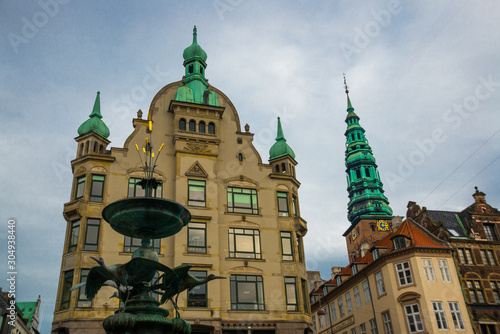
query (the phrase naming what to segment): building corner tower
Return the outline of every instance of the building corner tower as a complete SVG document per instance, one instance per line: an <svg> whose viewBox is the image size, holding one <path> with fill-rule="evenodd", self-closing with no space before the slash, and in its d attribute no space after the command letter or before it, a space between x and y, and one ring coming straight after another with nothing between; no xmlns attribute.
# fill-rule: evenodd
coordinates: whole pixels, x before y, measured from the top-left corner
<svg viewBox="0 0 500 334"><path fill-rule="evenodd" d="M347 190L349 195L348 212L348 219L352 225L343 234L346 240L350 262L365 255L372 245L388 234L390 230L393 213L388 200L384 193L383 187L372 150L365 135L365 131L359 123L360 118L355 113L350 100L349 91L344 78L345 90L347 97L347 114L345 122L347 123L345 161L347 180Z"/></svg>

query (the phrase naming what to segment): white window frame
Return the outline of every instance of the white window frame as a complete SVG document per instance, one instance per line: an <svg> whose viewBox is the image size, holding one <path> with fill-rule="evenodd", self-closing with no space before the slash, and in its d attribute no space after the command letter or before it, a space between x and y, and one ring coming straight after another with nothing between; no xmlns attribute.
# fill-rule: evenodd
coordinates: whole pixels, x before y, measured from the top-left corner
<svg viewBox="0 0 500 334"><path fill-rule="evenodd" d="M449 329L446 318L443 305L442 302L438 301L432 301L432 306L436 320L437 325L438 329L445 330Z"/></svg>
<svg viewBox="0 0 500 334"><path fill-rule="evenodd" d="M377 290L379 295L382 295L386 293L383 277L381 270L380 272L375 273L375 277L377 286Z"/></svg>
<svg viewBox="0 0 500 334"><path fill-rule="evenodd" d="M361 307L362 303L361 304L361 299L360 295L359 286L356 286L353 290L356 303L357 308Z"/></svg>
<svg viewBox="0 0 500 334"><path fill-rule="evenodd" d="M370 290L369 281L367 280L362 283L365 297L365 302L367 302L367 303L371 301L371 294Z"/></svg>
<svg viewBox="0 0 500 334"><path fill-rule="evenodd" d="M399 284L401 286L405 286L411 284L415 283L414 282L412 275L411 267L409 261L404 261L406 262L399 263L395 265Z"/></svg>
<svg viewBox="0 0 500 334"><path fill-rule="evenodd" d="M424 327L418 303L414 303L414 304L405 305L404 307L408 328L410 331L410 333L424 332ZM413 322L415 329L416 330L412 330L411 323L412 322ZM408 309L410 309L410 312L408 312Z"/></svg>
<svg viewBox="0 0 500 334"><path fill-rule="evenodd" d="M375 318L369 320L370 324L370 326L371 334L378 334L377 326L376 323Z"/></svg>
<svg viewBox="0 0 500 334"><path fill-rule="evenodd" d="M461 330L465 330L465 325L463 320L458 302L448 302L448 304L451 315L454 325L455 329Z"/></svg>
<svg viewBox="0 0 500 334"><path fill-rule="evenodd" d="M432 259L428 258L424 258L426 259L422 259L422 264L425 276L427 281L430 282L435 282L436 280L435 273L433 267Z"/></svg>
<svg viewBox="0 0 500 334"><path fill-rule="evenodd" d="M451 282L451 276L446 259L437 259L438 266L441 276L443 282Z"/></svg>
<svg viewBox="0 0 500 334"><path fill-rule="evenodd" d="M393 334L393 331L392 324L389 311L387 311L382 313L382 318L384 326L385 334Z"/></svg>
<svg viewBox="0 0 500 334"><path fill-rule="evenodd" d="M366 327L365 323L361 323L359 327L360 327L360 334L366 334Z"/></svg>
<svg viewBox="0 0 500 334"><path fill-rule="evenodd" d="M347 312L350 313L353 311L352 301L351 297L351 293L349 292L347 292L345 296L346 298L346 300Z"/></svg>

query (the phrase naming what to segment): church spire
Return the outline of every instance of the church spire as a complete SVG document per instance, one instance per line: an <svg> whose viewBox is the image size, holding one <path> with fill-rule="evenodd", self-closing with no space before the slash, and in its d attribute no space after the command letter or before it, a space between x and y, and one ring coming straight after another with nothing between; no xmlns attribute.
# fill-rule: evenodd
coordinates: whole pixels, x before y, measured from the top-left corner
<svg viewBox="0 0 500 334"><path fill-rule="evenodd" d="M349 90L344 76L345 91L347 95L347 116L345 122L347 123L345 160L349 196L348 211L348 218L353 227L362 219L392 219L392 209L388 206L389 202L384 193L383 187L372 150L365 136L365 131L359 123L359 118L354 112L349 95Z"/></svg>

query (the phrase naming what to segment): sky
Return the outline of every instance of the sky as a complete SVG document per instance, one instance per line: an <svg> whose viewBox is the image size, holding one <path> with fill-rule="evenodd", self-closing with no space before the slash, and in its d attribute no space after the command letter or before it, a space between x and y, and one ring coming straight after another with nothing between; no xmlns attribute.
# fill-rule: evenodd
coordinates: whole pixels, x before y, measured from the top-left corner
<svg viewBox="0 0 500 334"><path fill-rule="evenodd" d="M343 232L348 228L345 160L346 98L343 79L345 73L352 103L375 155L385 192L395 215L404 216L409 200L433 210L461 211L471 204L475 185L487 194L486 201L494 207L500 207L498 172L500 165L500 26L498 1L468 2L463 0L403 2L397 0L370 2L346 1L259 1L243 0L186 1L92 1L51 0L29 1L0 0L0 190L0 244L6 245L9 223L16 222L16 296L18 301L34 301L40 293L42 300L41 329L44 334L50 332L61 262L66 224L62 214L64 202L69 202L72 177L70 162L76 155L77 128L90 115L97 90L101 92L101 111L110 130L111 146L121 147L133 129L131 121L139 108L147 111L154 96L164 85L182 79L182 51L192 43L192 26L198 26L198 42L208 54L206 74L211 84L225 93L237 108L242 126L248 123L255 134L254 144L265 162L276 135L276 117L281 117L285 138L296 154L301 215L308 223L308 233L304 240L308 270L317 270L328 280L331 266L345 266L348 262ZM1 246L0 257L2 276L7 278L7 250ZM6 278L0 285L8 291Z"/></svg>

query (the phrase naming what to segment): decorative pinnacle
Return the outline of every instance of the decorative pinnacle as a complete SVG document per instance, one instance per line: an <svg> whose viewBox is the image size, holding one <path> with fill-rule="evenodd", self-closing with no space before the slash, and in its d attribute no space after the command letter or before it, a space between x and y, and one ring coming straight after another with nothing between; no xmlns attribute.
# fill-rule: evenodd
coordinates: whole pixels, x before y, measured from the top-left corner
<svg viewBox="0 0 500 334"><path fill-rule="evenodd" d="M344 81L344 86L346 95L347 94L349 93L348 87L346 81L345 73L343 73Z"/></svg>
<svg viewBox="0 0 500 334"><path fill-rule="evenodd" d="M343 73L344 79L344 84L345 92L347 95L347 102L348 106L347 107L347 111L351 111L355 109L353 108L350 100L348 87L346 81L345 73Z"/></svg>
<svg viewBox="0 0 500 334"><path fill-rule="evenodd" d="M151 142L152 126L152 122L153 121L149 120L148 126L150 137L145 139L145 144L142 149L144 156L144 163L140 153L139 146L135 144L136 149L139 155L140 159L145 175L145 176L139 183L145 191L147 197L152 197L152 190L157 188L161 181L157 181L154 177L154 172L158 158L164 146L164 142L160 147L155 159L155 156Z"/></svg>
<svg viewBox="0 0 500 334"><path fill-rule="evenodd" d="M194 25L193 32L193 44L197 44L197 29L196 25Z"/></svg>

